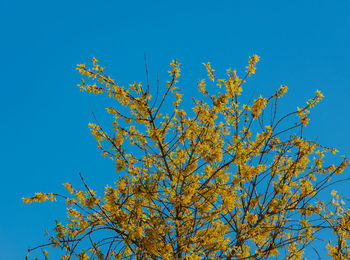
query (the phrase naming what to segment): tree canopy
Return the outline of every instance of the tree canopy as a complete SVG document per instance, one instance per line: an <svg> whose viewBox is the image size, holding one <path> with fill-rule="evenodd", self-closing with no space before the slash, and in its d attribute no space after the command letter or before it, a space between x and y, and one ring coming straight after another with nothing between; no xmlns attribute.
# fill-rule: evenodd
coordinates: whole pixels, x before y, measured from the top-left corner
<svg viewBox="0 0 350 260"><path fill-rule="evenodd" d="M259 57L254 54L249 60L245 75L240 78L235 70L227 69L225 78L219 78L209 62L204 64L209 79L200 79L197 84L201 99L193 98L192 110L185 109L182 102L182 92L178 85L180 74L180 64L176 59L170 63L169 79L165 85L150 86L147 68L147 84L133 83L126 87L120 86L93 57L89 67L79 63L76 68L85 78L79 86L82 91L94 94L104 94L116 101L117 105L106 109L113 119L111 127L107 127L95 120L89 127L103 155L113 160L119 176L111 186L106 186L103 196L97 195L81 176L82 188L65 183L67 194L37 193L32 197L22 199L26 203L63 199L67 205L67 220L57 221L47 244L38 246L29 250L53 247L62 249L62 259L263 259L276 256L288 259L302 259L307 249L312 251L315 243L323 243L332 259L350 259L348 242L350 233L350 212L339 194L334 190L329 201L320 200L319 194L337 181L349 162L344 158L340 160L334 156L338 151L334 148L328 148L305 136L302 131L309 123L310 110L324 97L319 90L302 107L281 116L277 113L278 105L289 88L283 85L268 97L259 96L255 100L241 102L248 78L254 74ZM326 232L330 240L324 241L319 237ZM48 258L46 249L43 254Z"/></svg>

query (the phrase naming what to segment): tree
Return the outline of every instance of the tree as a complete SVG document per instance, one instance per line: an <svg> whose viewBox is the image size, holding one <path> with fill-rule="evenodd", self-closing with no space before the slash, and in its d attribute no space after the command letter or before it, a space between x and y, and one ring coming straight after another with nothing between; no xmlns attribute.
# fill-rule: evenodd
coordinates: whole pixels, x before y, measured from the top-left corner
<svg viewBox="0 0 350 260"><path fill-rule="evenodd" d="M103 197L98 197L82 178L83 189L75 188L69 183L64 184L68 195L36 193L33 197L23 199L25 203L38 202L63 198L67 205L67 220L65 224L57 222L48 244L36 247L52 246L62 249L62 259L68 259L72 257L102 259L265 259L275 256L282 256L288 259L301 259L306 250L312 249L315 242L324 243L333 259L350 259L348 241L350 233L350 210L345 207L340 195L333 191L331 202L320 201L318 194L334 183L333 178L347 167L349 161L345 159L335 164L327 163L338 150L325 147L303 136L303 128L309 124L309 110L324 97L319 90L303 107L281 117L277 113L278 104L288 88L283 85L269 98L260 97L245 104L239 103L247 79L254 73L259 57L254 54L249 60L244 78L239 78L235 70L228 69L226 79L217 78L209 62L204 64L208 74L210 89L203 78L197 85L202 96L200 100L194 99L193 111L185 111L181 105L182 95L177 85L180 74L179 62L174 59L170 65L170 77L163 92L157 84L156 95L151 95L147 69L147 84L145 88L139 83L134 83L126 88L118 85L92 57L91 69L82 64L77 65L77 69L90 82L81 81L80 90L95 94L105 94L119 103L120 107L111 107L106 110L113 118L112 129L108 132L100 123L88 124L103 155L113 160L120 175L113 186L107 186ZM333 240L323 241L319 236L328 230L329 237L333 234Z"/></svg>

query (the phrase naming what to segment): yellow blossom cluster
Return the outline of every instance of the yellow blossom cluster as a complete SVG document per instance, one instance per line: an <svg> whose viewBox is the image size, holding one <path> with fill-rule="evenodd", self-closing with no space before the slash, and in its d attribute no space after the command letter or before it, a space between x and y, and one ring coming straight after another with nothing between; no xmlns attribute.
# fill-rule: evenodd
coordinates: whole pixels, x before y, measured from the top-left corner
<svg viewBox="0 0 350 260"><path fill-rule="evenodd" d="M256 66L257 62L261 59L260 58L258 55L254 54L253 56L249 58L249 65L245 68L247 68L247 73L249 77L251 74L255 74Z"/></svg>
<svg viewBox="0 0 350 260"><path fill-rule="evenodd" d="M35 194L33 197L29 197L23 198L23 202L25 203L42 202L49 200L54 201L55 199L55 195L51 193L48 193L44 194L40 192L39 193L35 193Z"/></svg>

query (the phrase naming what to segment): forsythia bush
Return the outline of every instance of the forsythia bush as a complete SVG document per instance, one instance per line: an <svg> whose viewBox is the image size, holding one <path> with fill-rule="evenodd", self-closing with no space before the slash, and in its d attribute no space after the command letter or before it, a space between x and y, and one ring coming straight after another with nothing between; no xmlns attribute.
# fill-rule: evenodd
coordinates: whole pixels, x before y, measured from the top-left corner
<svg viewBox="0 0 350 260"><path fill-rule="evenodd" d="M180 75L180 65L175 59L170 65L170 78L165 87L151 90L157 94L151 95L148 80L145 88L137 82L124 87L107 75L94 57L90 69L83 64L77 65L77 70L88 80L79 85L81 90L95 94L104 94L118 102L120 106L107 108L108 113L113 117L112 130L107 131L98 123L88 125L103 155L112 159L120 176L112 186L106 186L103 197L97 196L81 176L83 188L74 187L69 183L64 184L68 195L36 193L33 197L23 199L25 203L38 202L63 198L67 205L67 219L64 224L57 221L48 243L29 250L52 246L62 250L62 259L266 259L270 257L289 259L302 259L304 254L315 242L324 243L333 259L350 259L348 242L350 233L350 210L345 207L340 195L333 191L331 201L327 203L318 199L320 192L331 185L334 175L341 174L350 161L344 159L337 164L329 164L329 155L338 152L333 148L327 148L303 136L303 129L309 122L310 109L322 99L323 95L319 90L303 107L281 117L277 116L277 104L287 91L287 87L283 85L269 98L261 97L242 105L239 101L247 79L254 73L259 57L254 54L249 60L245 75L242 79L231 69L227 70L227 77L223 79L216 76L209 62L204 64L208 74L209 82L203 79L198 81L198 88L203 98L199 100L194 99L193 111L185 111L181 104L182 95L177 83ZM325 234L334 240L320 240L320 234ZM49 252L43 250L46 260Z"/></svg>

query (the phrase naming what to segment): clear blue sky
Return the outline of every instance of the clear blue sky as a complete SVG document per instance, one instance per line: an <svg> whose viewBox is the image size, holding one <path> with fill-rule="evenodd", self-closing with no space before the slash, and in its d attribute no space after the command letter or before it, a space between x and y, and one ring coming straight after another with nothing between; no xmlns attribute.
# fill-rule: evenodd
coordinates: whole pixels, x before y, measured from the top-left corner
<svg viewBox="0 0 350 260"><path fill-rule="evenodd" d="M1 48L1 85L0 104L1 124L0 131L2 139L0 162L1 171L0 194L2 212L0 216L0 260L23 259L28 248L45 242L43 230L52 228L54 218L65 213L64 203L48 203L30 206L22 204L21 198L37 192L63 192L62 183L70 181L74 184L79 184L78 172L82 173L90 185L100 191L107 184L112 182L115 175L112 163L100 156L87 125L93 121L90 110L90 105L100 119L105 117L105 99L81 93L76 85L81 79L74 67L78 63L88 63L91 56L95 56L111 75L125 85L134 81L145 81L143 52L147 52L150 74L154 80L156 72L165 73L172 58L177 58L182 64L183 74L180 81L185 94L191 96L195 89L195 81L204 74L202 62L210 61L219 73L229 67L241 69L246 65L248 57L255 53L262 57L255 75L249 82L257 91L268 96L283 83L290 88L283 107L287 113L299 106L319 88L325 95L325 99L314 111L307 133L324 145L337 147L341 153L350 157L350 143L348 135L350 123L349 107L350 91L350 27L350 0L240 1L231 0L217 1L120 1L114 0L88 1L24 1L0 1ZM349 184L337 186L339 190L350 198Z"/></svg>

